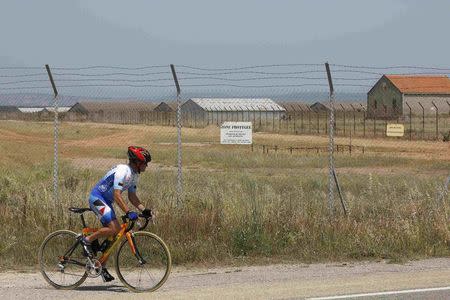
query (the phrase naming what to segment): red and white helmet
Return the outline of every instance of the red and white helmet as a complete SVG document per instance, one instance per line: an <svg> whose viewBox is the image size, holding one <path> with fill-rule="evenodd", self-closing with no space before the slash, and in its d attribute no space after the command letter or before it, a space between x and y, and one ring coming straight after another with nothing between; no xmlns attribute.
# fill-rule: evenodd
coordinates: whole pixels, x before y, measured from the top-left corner
<svg viewBox="0 0 450 300"><path fill-rule="evenodd" d="M131 162L139 163L143 163L148 164L151 160L151 156L149 151L142 147L134 146L129 146L128 149L128 157Z"/></svg>

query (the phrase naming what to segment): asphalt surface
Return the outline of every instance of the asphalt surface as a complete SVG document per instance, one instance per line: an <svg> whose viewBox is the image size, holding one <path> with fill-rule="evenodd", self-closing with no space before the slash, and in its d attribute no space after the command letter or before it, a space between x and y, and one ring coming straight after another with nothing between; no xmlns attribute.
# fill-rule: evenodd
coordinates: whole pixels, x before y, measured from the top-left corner
<svg viewBox="0 0 450 300"><path fill-rule="evenodd" d="M99 278L88 278L85 283L75 290L57 290L48 285L39 272L23 273L9 271L0 274L0 299L91 299L95 297L105 297L109 299L122 299L131 296L135 299L302 299L310 298L325 299L450 299L450 259L440 258L409 262L404 264L391 264L384 262L364 262L313 264L291 264L260 266L208 268L196 268L188 269L180 267L174 268L167 282L157 292L137 294L129 292L118 279L105 285Z"/></svg>

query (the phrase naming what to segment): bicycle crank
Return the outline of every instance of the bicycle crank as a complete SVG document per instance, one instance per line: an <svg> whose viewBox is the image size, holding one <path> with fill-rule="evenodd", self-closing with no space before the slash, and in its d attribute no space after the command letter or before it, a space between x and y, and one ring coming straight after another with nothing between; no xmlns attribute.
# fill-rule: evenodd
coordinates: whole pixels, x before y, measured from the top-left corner
<svg viewBox="0 0 450 300"><path fill-rule="evenodd" d="M96 259L87 258L86 269L86 271L88 275L88 277L95 278L101 275L102 269L102 264Z"/></svg>

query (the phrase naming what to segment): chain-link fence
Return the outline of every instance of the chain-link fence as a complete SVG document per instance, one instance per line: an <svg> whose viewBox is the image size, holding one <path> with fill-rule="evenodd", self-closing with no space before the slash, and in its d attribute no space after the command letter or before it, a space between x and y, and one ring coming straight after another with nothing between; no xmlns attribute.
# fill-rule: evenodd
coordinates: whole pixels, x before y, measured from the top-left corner
<svg viewBox="0 0 450 300"><path fill-rule="evenodd" d="M14 224L18 216L22 226L37 228L37 236L25 237L17 227L0 249L11 254L18 239L27 239L29 245L36 245L51 228L79 228L78 220L67 211L68 206L86 206L91 187L114 165L127 162L126 149L130 144L150 148L153 158L148 170L141 175L138 194L144 204L155 208L158 214L155 230L170 243L176 262L220 259L252 255L285 256L308 260L324 258L391 257L446 253L447 191L446 183L450 165L449 137L450 125L450 84L443 79L450 69L411 67L394 67L378 68L330 64L329 77L324 64L287 64L220 68L204 68L185 65L133 67L96 66L76 68L49 66L50 73L44 68L3 68L0 89L0 120L3 180L1 209L7 224ZM221 144L221 127L226 122L248 122L252 130L252 144ZM49 74L53 76L55 91L51 89Z"/></svg>

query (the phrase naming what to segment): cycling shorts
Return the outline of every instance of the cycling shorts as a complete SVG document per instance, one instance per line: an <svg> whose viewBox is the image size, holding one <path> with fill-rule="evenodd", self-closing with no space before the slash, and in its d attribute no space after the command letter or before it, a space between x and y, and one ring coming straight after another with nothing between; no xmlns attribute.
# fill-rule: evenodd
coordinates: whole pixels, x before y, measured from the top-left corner
<svg viewBox="0 0 450 300"><path fill-rule="evenodd" d="M102 225L106 227L111 221L116 220L116 217L115 212L112 205L101 196L99 195L91 194L89 200L89 205L91 209L96 215L102 224Z"/></svg>

